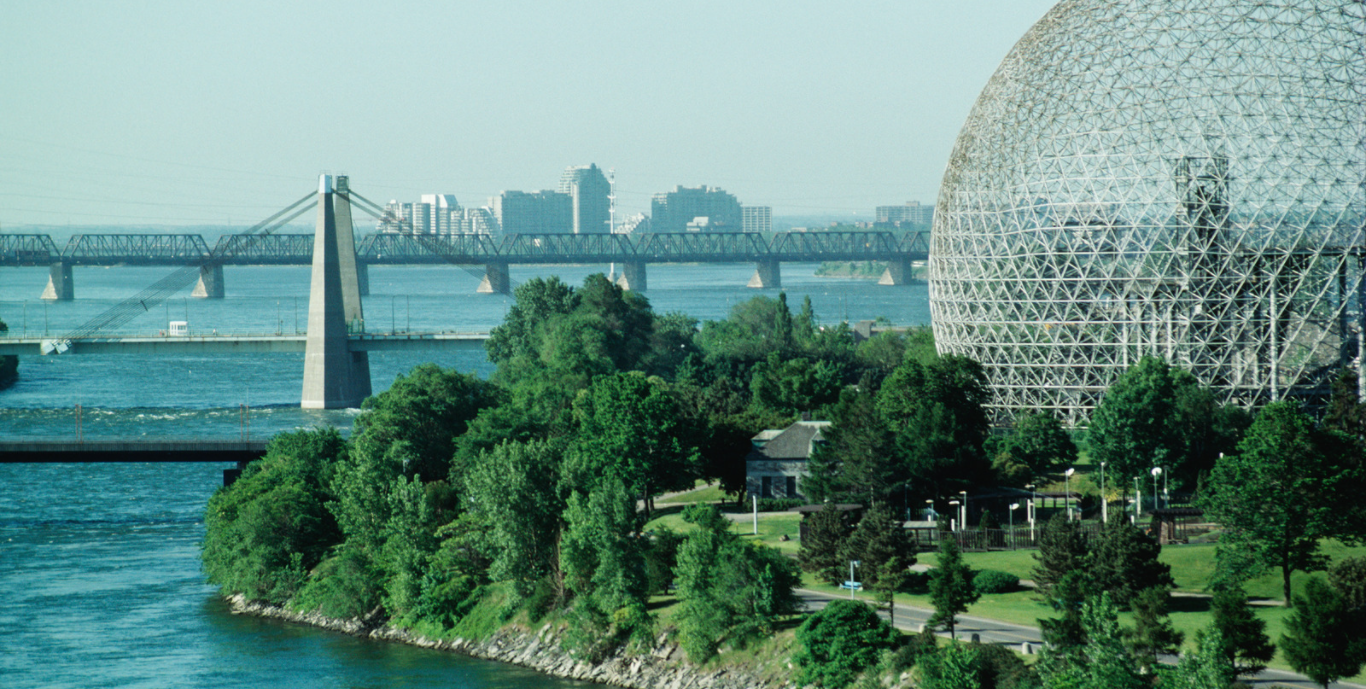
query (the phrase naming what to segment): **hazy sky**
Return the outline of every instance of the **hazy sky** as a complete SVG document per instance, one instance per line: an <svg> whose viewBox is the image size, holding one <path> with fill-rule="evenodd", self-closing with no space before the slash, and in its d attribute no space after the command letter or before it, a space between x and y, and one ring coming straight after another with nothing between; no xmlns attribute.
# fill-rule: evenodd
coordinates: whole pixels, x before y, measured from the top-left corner
<svg viewBox="0 0 1366 689"><path fill-rule="evenodd" d="M0 230L27 224L252 224L311 190L320 171L349 173L353 188L374 201L415 200L420 193L454 193L463 206L478 206L504 189L554 189L565 166L593 162L616 171L620 212L647 212L651 194L678 186L719 185L747 204L773 206L775 215L872 213L874 206L914 200L932 204L954 138L976 96L1002 57L1054 0L908 0L877 2L549 2L128 2L13 2L0 10Z"/></svg>

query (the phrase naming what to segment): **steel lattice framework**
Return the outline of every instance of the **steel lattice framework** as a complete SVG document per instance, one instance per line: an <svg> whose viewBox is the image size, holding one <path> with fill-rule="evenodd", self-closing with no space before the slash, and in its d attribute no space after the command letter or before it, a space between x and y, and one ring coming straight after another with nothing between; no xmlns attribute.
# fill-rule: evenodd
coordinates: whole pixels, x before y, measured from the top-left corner
<svg viewBox="0 0 1366 689"><path fill-rule="evenodd" d="M1019 41L984 88L956 141L937 203L930 250L931 311L938 348L982 361L996 393L994 403L1003 418L1021 410L1050 409L1074 422L1089 412L1107 386L1142 355L1157 355L1186 368L1230 402L1251 406L1287 396L1319 397L1335 367L1362 357L1363 231L1366 220L1366 4L1359 0L1062 0Z"/></svg>

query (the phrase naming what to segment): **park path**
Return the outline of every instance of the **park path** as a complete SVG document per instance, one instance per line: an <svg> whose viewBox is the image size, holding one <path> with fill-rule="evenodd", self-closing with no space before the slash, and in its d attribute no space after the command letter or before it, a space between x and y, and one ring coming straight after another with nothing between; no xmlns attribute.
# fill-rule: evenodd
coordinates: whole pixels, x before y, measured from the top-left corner
<svg viewBox="0 0 1366 689"><path fill-rule="evenodd" d="M971 640L975 634L981 642L1006 646L1015 651L1022 651L1022 644L1028 643L1033 653L1037 653L1043 644L1039 628L970 615L960 615L956 631L960 640ZM1297 689L1320 689L1320 685L1299 674L1282 670L1268 669L1255 676L1240 679L1255 687L1293 687ZM920 632L934 610L897 603L895 607L894 624L899 629L910 632ZM809 611L819 610L831 601L848 597L799 587L796 592ZM1329 689L1366 689L1366 685L1344 682L1329 684ZM1164 663L1176 663L1176 657L1171 656L1163 658ZM889 618L886 610L880 608L878 614L884 619ZM947 632L938 632L939 636L948 637ZM865 598L858 599L870 602Z"/></svg>

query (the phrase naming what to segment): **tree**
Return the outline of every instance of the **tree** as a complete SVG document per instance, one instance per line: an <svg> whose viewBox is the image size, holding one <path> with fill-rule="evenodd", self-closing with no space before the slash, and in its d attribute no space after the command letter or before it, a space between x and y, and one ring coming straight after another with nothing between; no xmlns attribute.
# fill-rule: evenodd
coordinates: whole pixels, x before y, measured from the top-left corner
<svg viewBox="0 0 1366 689"><path fill-rule="evenodd" d="M1039 670L1044 689L1144 689L1151 685L1141 674L1123 644L1123 634L1118 622L1118 612L1105 592L1083 605L1081 616L1083 629L1088 643L1078 647L1060 648L1046 647L1039 663Z"/></svg>
<svg viewBox="0 0 1366 689"><path fill-rule="evenodd" d="M1143 670L1151 673L1160 655L1176 653L1185 636L1173 627L1168 611L1170 596L1167 587L1155 586L1139 591L1130 602L1133 610L1134 626L1128 638L1128 647Z"/></svg>
<svg viewBox="0 0 1366 689"><path fill-rule="evenodd" d="M690 487L697 474L698 455L695 445L684 440L691 434L681 422L678 402L661 379L647 377L641 372L624 372L601 377L575 399L573 409L576 431L563 465L563 479L568 487L579 490L590 490L595 482L609 475L617 475L631 494L646 501L647 515L650 499L667 490Z"/></svg>
<svg viewBox="0 0 1366 689"><path fill-rule="evenodd" d="M1161 686L1165 689L1222 689L1229 686L1236 677L1234 670L1224 652L1228 645L1227 641L1214 626L1206 629L1197 631L1195 651L1182 655L1176 668L1161 674Z"/></svg>
<svg viewBox="0 0 1366 689"><path fill-rule="evenodd" d="M389 389L366 400L362 405L362 414L355 419L353 432L356 452L374 456L384 455L394 443L405 442L408 446L401 472L407 476L421 476L424 481L444 480L451 472L451 462L455 452L455 438L461 435L480 411L497 403L499 397L495 387L471 374L463 374L431 364L419 364L406 375L400 375Z"/></svg>
<svg viewBox="0 0 1366 689"><path fill-rule="evenodd" d="M875 503L865 514L852 533L842 544L839 550L839 560L843 562L854 560L860 561L863 580L867 585L875 587L886 563L893 558L899 558L904 563L902 569L913 565L915 561L911 542L900 521L894 517L889 507L884 503Z"/></svg>
<svg viewBox="0 0 1366 689"><path fill-rule="evenodd" d="M762 545L742 542L731 530L729 522L712 506L696 505L685 510L684 520L698 525L698 529L688 534L678 552L675 571L678 588L679 609L676 617L682 647L694 663L701 663L713 656L721 643L728 641L738 646L753 638L773 633L779 617L795 613L799 604L792 590L801 580L795 563L775 550Z"/></svg>
<svg viewBox="0 0 1366 689"><path fill-rule="evenodd" d="M559 453L543 440L527 443L506 442L482 454L476 464L466 473L465 484L469 511L486 525L488 539L494 550L488 574L494 581L512 581L520 595L528 595L533 583L555 571L558 565L555 553L565 504L558 491Z"/></svg>
<svg viewBox="0 0 1366 689"><path fill-rule="evenodd" d="M1056 649L1068 649L1083 646L1086 642L1086 634L1083 624L1082 613L1084 605L1088 599L1088 585L1089 579L1083 571L1077 570L1065 574L1044 593L1044 601L1056 612L1061 613L1060 617L1040 619L1038 621L1045 644Z"/></svg>
<svg viewBox="0 0 1366 689"><path fill-rule="evenodd" d="M1281 637L1280 645L1287 660L1293 668L1324 687L1340 678L1353 676L1361 670L1362 660L1352 654L1355 639L1349 637L1350 624L1343 600L1332 587L1317 578L1311 578L1305 584L1303 596L1296 596L1295 609L1285 622L1288 633Z"/></svg>
<svg viewBox="0 0 1366 689"><path fill-rule="evenodd" d="M1345 617L1348 621L1347 635L1355 640L1349 652L1362 663L1366 663L1366 557L1342 559L1330 569L1328 578L1331 586L1342 600Z"/></svg>
<svg viewBox="0 0 1366 689"><path fill-rule="evenodd" d="M947 645L926 657L922 663L923 671L923 682L921 686L925 689L980 689L982 684L979 678L980 672L978 665L980 650L974 645L952 641Z"/></svg>
<svg viewBox="0 0 1366 689"><path fill-rule="evenodd" d="M843 580L843 568L845 564L840 557L840 549L849 532L844 513L833 503L826 503L823 507L810 515L807 530L801 540L798 556L801 570L815 574L828 583L837 583Z"/></svg>
<svg viewBox="0 0 1366 689"><path fill-rule="evenodd" d="M1176 585L1170 573L1170 566L1159 561L1160 547L1157 541L1130 524L1123 514L1117 511L1111 517L1092 547L1089 559L1089 570L1096 589L1110 591L1112 599L1121 610L1127 609L1140 591L1156 587L1167 588Z"/></svg>
<svg viewBox="0 0 1366 689"><path fill-rule="evenodd" d="M887 609L889 622L895 625L895 594L901 591L909 579L909 565L903 556L893 556L874 568L875 577L871 587L877 600ZM869 580L869 575L865 574L865 580ZM910 561L915 561L913 556Z"/></svg>
<svg viewBox="0 0 1366 689"><path fill-rule="evenodd" d="M809 476L803 483L803 490L814 500L833 500L852 495L888 497L905 483L905 473L891 451L892 436L878 409L870 378L865 376L860 385L843 391L831 414L832 424L821 432L826 442L816 446L809 463Z"/></svg>
<svg viewBox="0 0 1366 689"><path fill-rule="evenodd" d="M1236 675L1249 675L1259 673L1274 656L1275 648L1265 631L1266 622L1255 616L1248 604L1246 595L1241 587L1231 586L1218 589L1211 599L1212 627L1223 643L1222 652Z"/></svg>
<svg viewBox="0 0 1366 689"><path fill-rule="evenodd" d="M1046 598L1051 595L1051 589L1070 573L1079 573L1084 580L1089 578L1089 549L1086 539L1075 522L1069 520L1060 514L1055 514L1042 528L1039 537L1039 549L1033 556L1036 562L1033 572L1033 578L1041 594ZM1089 587L1089 581L1082 581L1083 586Z"/></svg>
<svg viewBox="0 0 1366 689"><path fill-rule="evenodd" d="M576 492L570 494L564 514L566 525L560 544L559 557L566 588L575 598L569 615L570 631L565 640L575 653L586 659L596 659L627 637L641 637L649 633L652 622L645 610L648 583L639 531L640 519L636 511L636 498L617 475L608 475L586 493Z"/></svg>
<svg viewBox="0 0 1366 689"><path fill-rule="evenodd" d="M1163 360L1153 357L1144 357L1116 380L1106 391L1100 403L1093 412L1088 432L1091 462L1105 462L1115 476L1135 476L1153 466L1175 464L1180 457L1182 445L1175 421L1175 406L1176 392L1171 367Z"/></svg>
<svg viewBox="0 0 1366 689"><path fill-rule="evenodd" d="M1077 447L1056 416L1048 412L1034 412L1017 417L1014 426L1002 443L1000 451L1010 459L1027 467L1030 473L1028 483L1045 474L1051 473L1075 463L1077 458Z"/></svg>
<svg viewBox="0 0 1366 689"><path fill-rule="evenodd" d="M927 622L927 626L934 627L943 626L949 630L951 638L956 638L957 615L967 612L968 606L977 601L980 596L973 585L971 568L962 560L961 551L955 537L941 538L938 560L936 566L930 573L930 597L936 611Z"/></svg>
<svg viewBox="0 0 1366 689"><path fill-rule="evenodd" d="M1247 562L1264 562L1281 567L1285 604L1291 605L1291 576L1294 571L1321 570L1327 562L1319 550L1320 539L1339 534L1335 508L1340 500L1334 489L1345 473L1340 452L1324 452L1333 445L1334 435L1321 433L1293 401L1281 401L1263 408L1239 446L1239 453L1219 460L1198 502L1210 518L1226 527L1219 547L1247 552Z"/></svg>
<svg viewBox="0 0 1366 689"><path fill-rule="evenodd" d="M870 606L860 602L840 599L833 601L806 619L796 632L799 648L793 659L801 669L797 680L803 684L813 683L828 689L839 689L847 685L862 672L876 662L882 651L895 647L900 639L900 633L880 618Z"/></svg>
<svg viewBox="0 0 1366 689"><path fill-rule="evenodd" d="M990 391L982 365L965 357L948 354L924 365L912 359L903 362L882 385L877 394L877 408L893 437L891 447L907 484L901 490L919 499L942 493L956 486L966 486L988 479L991 468L985 457L984 445L989 427L984 405L990 400Z"/></svg>

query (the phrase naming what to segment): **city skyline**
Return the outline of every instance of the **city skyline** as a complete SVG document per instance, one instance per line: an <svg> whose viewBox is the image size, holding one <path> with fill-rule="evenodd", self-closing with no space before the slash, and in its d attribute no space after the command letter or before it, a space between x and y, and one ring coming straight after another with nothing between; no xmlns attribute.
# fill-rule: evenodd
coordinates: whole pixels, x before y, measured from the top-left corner
<svg viewBox="0 0 1366 689"><path fill-rule="evenodd" d="M297 197L320 171L348 173L361 193L376 199L412 199L435 190L475 201L512 189L553 189L563 165L590 160L617 176L618 220L648 211L653 194L676 187L721 186L749 204L772 206L774 217L831 214L871 220L874 207L914 199L932 205L956 131L985 81L1018 37L1053 4L1047 0L998 0L951 7L932 2L862 3L837 9L815 4L696 4L684 8L605 3L588 7L528 4L452 8L407 2L380 10L329 5L327 12L249 3L233 9L157 3L131 8L91 6L72 13L59 4L12 7L0 32L8 86L0 99L7 126L0 139L0 230L29 225L250 225ZM383 41L383 28L412 15L463 27L460 32L404 33L404 41Z"/></svg>

